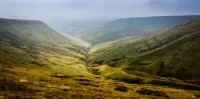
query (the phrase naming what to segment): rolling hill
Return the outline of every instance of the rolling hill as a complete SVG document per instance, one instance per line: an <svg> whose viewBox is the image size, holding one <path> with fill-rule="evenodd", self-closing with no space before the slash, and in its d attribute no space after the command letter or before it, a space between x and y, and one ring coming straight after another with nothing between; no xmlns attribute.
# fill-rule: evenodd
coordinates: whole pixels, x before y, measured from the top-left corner
<svg viewBox="0 0 200 99"><path fill-rule="evenodd" d="M89 45L85 43L79 43L81 42L70 37L64 36L60 34L53 30L44 23L40 21L32 20L26 20L4 19L0 19L0 63L7 66L13 65L16 66L21 66L38 67L47 68L55 70L55 69L62 70L59 72L62 72L71 68L70 71L77 70L79 69L73 69L74 68L79 68L81 69L86 67L83 66L84 60L84 54L87 53L87 49ZM76 64L78 64L76 66L72 66Z"/></svg>
<svg viewBox="0 0 200 99"><path fill-rule="evenodd" d="M89 28L87 28L79 30L69 33L71 35L80 38L85 41L88 42L93 45L99 43L107 41L110 41L125 37L130 36L131 36L142 33L150 33L158 31L172 27L185 21L190 20L196 17L197 16L159 16L157 17L147 17L129 18L119 19L107 22L106 23L94 26L92 26ZM66 30L65 32L67 32Z"/></svg>
<svg viewBox="0 0 200 99"><path fill-rule="evenodd" d="M180 73L176 70L182 70L182 64L185 64L183 77L190 74L194 76L194 78L198 78L198 58L199 30L200 18L176 26L170 29L161 32L157 32L150 34L144 34L103 43L93 47L89 44L73 37L62 35L53 30L44 23L40 21L30 20L0 19L0 98L12 99L21 98L45 99L52 98L82 99L109 98L113 99L117 98L121 99L138 98L171 98L184 99L199 98L200 96L198 81L187 81L176 75L170 75L167 73L175 72ZM170 71L164 68L170 68L173 64L175 68ZM186 66L192 64L191 68ZM168 55L167 59L164 55ZM162 60L163 56L166 60ZM178 54L176 50L180 51Z"/></svg>
<svg viewBox="0 0 200 99"><path fill-rule="evenodd" d="M199 60L200 54L199 56L200 43L199 39L200 35L200 17L183 23L162 31L148 34L144 34L131 37L124 38L113 41L102 43L92 48L89 53L90 60L95 64L106 64L112 67L116 67L131 74L132 72L137 71L144 72L158 76L169 77L175 77L183 80L194 79L199 79L200 75L200 70L199 66L200 66Z"/></svg>

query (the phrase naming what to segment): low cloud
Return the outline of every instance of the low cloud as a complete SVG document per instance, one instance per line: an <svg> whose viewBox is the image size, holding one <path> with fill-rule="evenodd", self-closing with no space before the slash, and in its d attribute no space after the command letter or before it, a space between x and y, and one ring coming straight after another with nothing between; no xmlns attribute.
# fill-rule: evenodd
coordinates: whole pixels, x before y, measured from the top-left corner
<svg viewBox="0 0 200 99"><path fill-rule="evenodd" d="M41 20L46 22L63 20L70 21L92 20L108 20L112 19L130 17L151 16L156 16L175 15L200 14L200 0L1 0L0 3L0 17L5 18L31 19L37 20Z"/></svg>

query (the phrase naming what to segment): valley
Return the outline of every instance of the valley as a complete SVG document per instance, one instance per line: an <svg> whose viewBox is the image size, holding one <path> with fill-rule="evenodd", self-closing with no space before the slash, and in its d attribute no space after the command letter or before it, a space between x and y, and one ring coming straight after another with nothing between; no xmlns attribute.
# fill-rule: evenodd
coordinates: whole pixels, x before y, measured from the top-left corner
<svg viewBox="0 0 200 99"><path fill-rule="evenodd" d="M70 36L66 36L55 31L43 22L35 20L4 19L0 19L0 98L32 98L47 99L51 98L55 99L57 98L88 99L113 99L117 98L122 99L162 99L166 98L179 99L196 99L200 97L200 64L199 60L200 56L200 39L200 16L167 16L165 17L135 18L120 19L108 22L102 26L74 33L73 37L79 37L87 42L82 41ZM153 21L155 25L151 25ZM96 33L101 33L98 35L94 34Z"/></svg>

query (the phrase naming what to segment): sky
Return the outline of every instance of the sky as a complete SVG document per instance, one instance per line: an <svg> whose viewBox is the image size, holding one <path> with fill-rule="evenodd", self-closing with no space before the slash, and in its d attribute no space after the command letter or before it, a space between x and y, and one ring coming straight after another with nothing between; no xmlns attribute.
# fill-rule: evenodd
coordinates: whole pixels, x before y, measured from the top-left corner
<svg viewBox="0 0 200 99"><path fill-rule="evenodd" d="M40 20L50 24L66 24L64 23L74 24L78 22L86 22L111 20L120 18L133 17L159 16L180 15L200 15L200 0L0 0L0 18L24 19L36 20Z"/></svg>

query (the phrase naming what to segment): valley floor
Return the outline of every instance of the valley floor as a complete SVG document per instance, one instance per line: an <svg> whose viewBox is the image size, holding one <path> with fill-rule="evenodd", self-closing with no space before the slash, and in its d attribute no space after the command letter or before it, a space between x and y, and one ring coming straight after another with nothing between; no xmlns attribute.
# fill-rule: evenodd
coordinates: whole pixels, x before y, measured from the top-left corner
<svg viewBox="0 0 200 99"><path fill-rule="evenodd" d="M200 97L200 92L193 90L188 90L172 88L164 86L160 86L147 84L129 84L112 80L107 79L100 76L90 74L88 75L78 75L80 76L72 75L68 75L49 71L30 68L20 67L4 66L0 66L0 99L8 98L15 99L21 98L46 99L46 98L51 99L58 99L56 98L65 99L130 99L128 98L135 99L161 99L165 98L182 99L195 99Z"/></svg>

